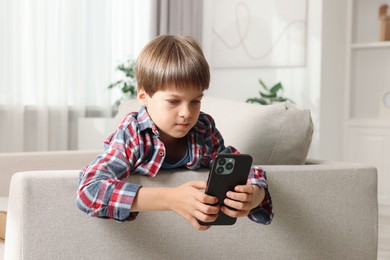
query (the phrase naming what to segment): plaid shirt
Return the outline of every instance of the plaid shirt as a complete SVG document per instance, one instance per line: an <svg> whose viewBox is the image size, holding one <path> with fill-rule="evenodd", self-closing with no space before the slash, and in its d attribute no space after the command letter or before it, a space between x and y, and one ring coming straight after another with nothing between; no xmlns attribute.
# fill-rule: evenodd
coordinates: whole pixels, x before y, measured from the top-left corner
<svg viewBox="0 0 390 260"><path fill-rule="evenodd" d="M89 215L104 218L112 218L119 221L134 220L138 213L131 211L132 204L141 185L125 182L124 179L130 175L137 174L154 177L158 173L165 157L165 147L159 139L158 129L149 116L146 110L143 106L139 112L130 113L122 122L118 128L104 143L105 151L80 172L79 186L77 200L77 206ZM190 161L184 166L192 171L201 167L210 167L213 160L218 153L238 153L232 146L225 147L223 138L217 129L211 116L201 112L197 122L187 135L190 148ZM253 209L248 216L252 220L259 223L268 224L272 221L272 205L265 174L259 167L252 167L247 183L258 185L266 190L266 197L259 207Z"/></svg>

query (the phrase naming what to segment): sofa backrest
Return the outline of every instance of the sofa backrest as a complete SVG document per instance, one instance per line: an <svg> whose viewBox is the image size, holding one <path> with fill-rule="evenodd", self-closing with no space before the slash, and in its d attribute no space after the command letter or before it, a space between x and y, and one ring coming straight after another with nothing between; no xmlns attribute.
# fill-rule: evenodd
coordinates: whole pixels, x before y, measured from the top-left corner
<svg viewBox="0 0 390 260"><path fill-rule="evenodd" d="M202 102L202 110L213 117L219 130L224 138L225 144L233 146L242 153L247 153L253 156L253 164L266 165L281 165L304 164L311 144L313 131L313 124L311 118L310 111L305 109L299 109L288 103L279 103L267 106L247 103L220 98L205 96ZM140 106L136 99L127 101L120 106L119 111L115 118L115 124L119 124L126 114L132 111L138 111Z"/></svg>
<svg viewBox="0 0 390 260"><path fill-rule="evenodd" d="M318 260L337 259L376 259L377 245L377 211L377 178L376 169L358 164L350 164L327 163L327 164L283 166L268 165L263 167L267 171L275 216L271 224L267 226L255 223L246 218L239 218L234 226L216 226L205 232L196 231L186 220L171 212L141 212L134 222L119 223L113 220L88 217L76 207L76 193L79 171L58 171L24 172L15 174L12 180L9 205L5 251L6 259L194 259L314 259ZM155 178L134 175L127 179L147 187L176 186L192 180L207 180L208 170L189 171L182 169L171 171L162 171Z"/></svg>
<svg viewBox="0 0 390 260"><path fill-rule="evenodd" d="M5 153L0 154L0 197L7 197L9 193L9 187L11 179L14 173L21 171L52 170L63 170L80 169L92 161L100 152L100 150L92 151L58 151L36 152Z"/></svg>

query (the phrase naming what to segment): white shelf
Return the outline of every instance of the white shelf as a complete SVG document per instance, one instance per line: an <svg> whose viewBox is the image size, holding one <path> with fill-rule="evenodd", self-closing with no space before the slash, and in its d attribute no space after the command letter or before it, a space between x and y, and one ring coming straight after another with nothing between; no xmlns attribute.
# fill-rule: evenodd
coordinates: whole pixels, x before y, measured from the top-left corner
<svg viewBox="0 0 390 260"><path fill-rule="evenodd" d="M349 126L368 127L375 127L386 128L390 128L390 120L386 119L374 118L351 118L346 121L347 125Z"/></svg>
<svg viewBox="0 0 390 260"><path fill-rule="evenodd" d="M351 45L351 48L354 49L369 49L386 48L390 48L390 41L385 41L387 42L377 42L359 43L355 43Z"/></svg>

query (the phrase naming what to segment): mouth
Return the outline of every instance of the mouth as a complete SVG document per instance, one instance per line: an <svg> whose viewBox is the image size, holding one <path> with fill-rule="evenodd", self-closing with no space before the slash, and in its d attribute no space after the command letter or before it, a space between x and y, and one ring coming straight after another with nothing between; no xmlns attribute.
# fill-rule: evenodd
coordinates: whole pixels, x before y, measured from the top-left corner
<svg viewBox="0 0 390 260"><path fill-rule="evenodd" d="M183 128L187 128L191 125L187 123L183 124L176 124L178 127Z"/></svg>

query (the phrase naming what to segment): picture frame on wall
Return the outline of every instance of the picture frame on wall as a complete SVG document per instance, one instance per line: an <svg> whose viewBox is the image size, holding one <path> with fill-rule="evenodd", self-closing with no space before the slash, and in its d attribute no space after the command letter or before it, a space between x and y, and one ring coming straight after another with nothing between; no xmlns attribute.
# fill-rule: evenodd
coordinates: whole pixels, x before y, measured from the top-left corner
<svg viewBox="0 0 390 260"><path fill-rule="evenodd" d="M204 27L203 42L206 55L212 67L223 68L246 67L298 67L305 66L306 60L307 7L307 0L277 0L273 1L261 0L215 0L204 2L204 22Z"/></svg>

